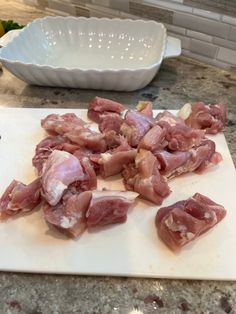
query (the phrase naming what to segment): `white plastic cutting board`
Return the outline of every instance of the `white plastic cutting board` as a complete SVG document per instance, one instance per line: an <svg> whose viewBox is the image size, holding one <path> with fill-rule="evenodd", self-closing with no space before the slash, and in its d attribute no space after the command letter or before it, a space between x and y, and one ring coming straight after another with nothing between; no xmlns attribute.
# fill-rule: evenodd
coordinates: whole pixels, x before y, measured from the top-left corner
<svg viewBox="0 0 236 314"><path fill-rule="evenodd" d="M201 279L236 280L236 172L223 134L219 134L213 138L217 144L217 149L223 156L224 160L219 165L202 175L188 174L172 180L170 184L172 191L171 195L164 201L163 206L169 205L179 200L185 199L197 192L204 194L220 204L224 205L227 210L227 215L224 220L208 232L176 254L172 252L158 239L154 223L154 218L158 208L151 203L139 200L135 207L129 213L126 224L114 225L92 233L86 232L77 240L70 240L49 229L44 221L40 210L34 212L21 217L14 218L0 224L0 271L7 271L77 274L153 277ZM0 193L2 193L13 178L29 183L34 177L34 171L31 165L31 159L34 153L35 145L45 136L44 132L40 127L40 119L51 113L59 113L74 112L82 118L86 119L86 110L73 109L30 109L2 108L0 112ZM122 180L118 177L115 179L110 177L107 182L99 181L99 187L106 187L110 189L123 189Z"/></svg>

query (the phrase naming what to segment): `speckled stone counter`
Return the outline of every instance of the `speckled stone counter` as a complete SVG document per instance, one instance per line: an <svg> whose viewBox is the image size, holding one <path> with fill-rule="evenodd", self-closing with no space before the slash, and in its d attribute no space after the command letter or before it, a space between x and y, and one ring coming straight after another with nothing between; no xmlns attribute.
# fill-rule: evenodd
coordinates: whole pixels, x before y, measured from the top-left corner
<svg viewBox="0 0 236 314"><path fill-rule="evenodd" d="M148 314L157 313L236 313L236 282L195 281L121 278L76 276L0 273L0 313L54 314L87 313L115 314L142 313ZM132 106L139 100L152 100L156 109L177 109L186 102L201 100L207 103L219 101L225 102L228 106L228 119L225 133L234 162L236 162L236 75L186 58L182 57L165 61L159 73L149 86L139 91L126 93L41 87L29 86L16 78L4 69L0 73L0 107L38 107L85 108L93 96L98 95L116 100L128 106Z"/></svg>
<svg viewBox="0 0 236 314"><path fill-rule="evenodd" d="M138 313L181 313L185 312L194 313L236 313L236 282L191 281L169 280L76 276L41 275L23 274L0 273L0 313L25 313L29 314L50 313L99 313L103 314L108 313ZM139 100L152 100L156 109L177 109L186 102L200 100L207 102L224 101L228 106L228 120L225 133L234 162L236 163L236 75L186 58L181 57L177 59L170 59L164 63L159 73L150 85L140 91L125 93L85 90L53 88L30 86L17 79L4 69L0 74L0 107L37 107L86 108L87 104L92 97L96 95L113 99L130 106L134 104Z"/></svg>

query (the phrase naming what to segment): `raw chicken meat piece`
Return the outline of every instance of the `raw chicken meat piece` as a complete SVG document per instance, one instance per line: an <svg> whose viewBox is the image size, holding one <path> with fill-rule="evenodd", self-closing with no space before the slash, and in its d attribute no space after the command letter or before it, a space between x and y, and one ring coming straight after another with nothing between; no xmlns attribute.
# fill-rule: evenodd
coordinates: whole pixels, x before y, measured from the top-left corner
<svg viewBox="0 0 236 314"><path fill-rule="evenodd" d="M79 159L84 172L84 177L80 180L75 181L69 185L68 189L74 194L79 193L90 190L95 190L97 187L97 178L96 173L94 169L93 164L89 158L84 156Z"/></svg>
<svg viewBox="0 0 236 314"><path fill-rule="evenodd" d="M142 138L149 130L153 125L153 119L148 117L137 111L131 110L130 110L126 112L124 121L121 126L120 130L122 135L123 135L127 138L128 142L132 147L136 147L139 143Z"/></svg>
<svg viewBox="0 0 236 314"><path fill-rule="evenodd" d="M39 204L40 200L41 192L41 182L39 177L32 182L30 184L26 185L18 181L14 180L11 183L7 188L0 199L0 219L6 219L11 216L15 215L21 212L25 212L31 210Z"/></svg>
<svg viewBox="0 0 236 314"><path fill-rule="evenodd" d="M184 120L179 117L176 116L170 112L165 110L165 111L158 113L154 121L160 125L167 123L170 126L174 126L178 124L180 124L185 125Z"/></svg>
<svg viewBox="0 0 236 314"><path fill-rule="evenodd" d="M69 188L64 194L62 200L55 206L51 206L45 202L43 208L45 221L50 225L53 226L59 231L72 238L75 238L82 234L87 227L92 228L110 224L121 223L125 222L127 218L127 214L128 210L133 203L138 194L133 192L123 191L110 191L106 190L100 191L86 191L79 194L75 192L74 195L74 190Z"/></svg>
<svg viewBox="0 0 236 314"><path fill-rule="evenodd" d="M191 156L191 152L189 151L181 151L169 152L165 150L161 150L154 153L154 154L158 161L160 165L159 170L160 168L160 173L164 176L168 178L171 178L180 174L188 171L185 166ZM188 169L192 171L192 168Z"/></svg>
<svg viewBox="0 0 236 314"><path fill-rule="evenodd" d="M81 148L77 150L72 154L75 156L80 160L80 164L81 163L83 158L88 158L93 168L96 173L99 173L100 167L98 162L100 158L101 153L95 153L88 149L84 148Z"/></svg>
<svg viewBox="0 0 236 314"><path fill-rule="evenodd" d="M83 168L85 175L84 179L81 182L80 187L83 191L88 190L95 190L97 187L97 180L96 173L88 157L83 157L81 160L81 164Z"/></svg>
<svg viewBox="0 0 236 314"><path fill-rule="evenodd" d="M78 144L82 147L84 147L91 150L95 152L102 152L106 151L107 147L107 145L103 134L93 131L87 128L80 128L78 129L74 129L71 131L67 133L65 133L65 136L70 139L73 143L77 143Z"/></svg>
<svg viewBox="0 0 236 314"><path fill-rule="evenodd" d="M38 173L39 174L40 174L43 167L43 165L48 158L52 151L56 149L58 150L62 150L62 148L66 140L63 136L57 135L59 136L51 136L44 139L37 145L35 150L35 154L32 160L32 162L33 166L37 169Z"/></svg>
<svg viewBox="0 0 236 314"><path fill-rule="evenodd" d="M127 214L128 210L138 195L138 194L134 192L124 191L116 191L105 190L101 191L92 191L92 198L88 210L86 214L87 224L88 228L96 227L110 224L121 223L125 222L127 218Z"/></svg>
<svg viewBox="0 0 236 314"><path fill-rule="evenodd" d="M207 197L198 193L186 200L178 202L170 206L159 209L156 216L155 222L159 236L167 246L173 250L177 250L211 228L223 219L226 215L226 211L224 207L216 203Z"/></svg>
<svg viewBox="0 0 236 314"><path fill-rule="evenodd" d="M188 150L194 146L200 144L201 141L205 134L205 130L197 130L190 127L185 124L183 119L180 118L167 111L159 113L155 119L155 123L161 127L165 130L166 134L165 140L167 141L169 149L175 151L184 151Z"/></svg>
<svg viewBox="0 0 236 314"><path fill-rule="evenodd" d="M184 173L196 171L196 172L201 173L203 172L211 166L217 165L222 159L221 154L215 151L215 143L212 141L207 139L203 139L200 145L196 146L191 149L187 151L178 151L172 152L164 150L157 151L154 155L155 155L160 165L160 173L169 179L180 175Z"/></svg>
<svg viewBox="0 0 236 314"><path fill-rule="evenodd" d="M121 104L112 100L103 98L97 96L92 99L93 100L89 103L88 112L88 118L93 121L98 123L101 122L101 117L104 113L109 112L120 113L125 110L124 106Z"/></svg>
<svg viewBox="0 0 236 314"><path fill-rule="evenodd" d="M38 174L40 174L43 167L44 162L46 161L53 150L63 150L72 153L77 150L78 150L79 146L76 144L71 143L68 139L63 136L59 135L55 135L57 136L50 136L44 139L37 145L35 150L35 154L32 160L33 167L34 166L37 170Z"/></svg>
<svg viewBox="0 0 236 314"><path fill-rule="evenodd" d="M115 131L116 134L119 134L121 125L122 125L123 121L122 117L119 114L115 113L107 113L100 116L100 121L98 126L100 131L100 132L105 133L109 131Z"/></svg>
<svg viewBox="0 0 236 314"><path fill-rule="evenodd" d="M137 110L144 115L151 118L153 117L153 112L152 110L153 106L152 102L148 101L139 101L136 107Z"/></svg>
<svg viewBox="0 0 236 314"><path fill-rule="evenodd" d="M66 192L63 198L56 206L51 206L45 202L43 207L44 217L47 223L51 226L55 227L59 231L63 233L68 237L75 238L82 234L85 230L87 225L85 216L88 209L89 205L92 195L91 191L86 191L79 194L74 195Z"/></svg>
<svg viewBox="0 0 236 314"><path fill-rule="evenodd" d="M94 131L88 128L88 124L72 113L62 115L52 114L41 120L42 127L48 132L54 134L41 141L36 148L33 164L38 170L40 177L28 185L14 180L6 190L0 200L0 217L5 218L34 208L44 196L44 213L46 221L70 237L77 237L87 228L122 222L126 221L128 209L138 195L156 204L160 205L165 197L171 193L166 178L172 178L185 172L195 171L201 173L211 165L219 163L223 157L215 151L215 142L204 138L205 131L213 134L223 129L226 117L225 108L222 104L210 105L206 106L200 103L190 105L190 114L186 117L186 110L180 111L180 118L167 111L158 114L154 120L151 102L139 102L136 110L128 110L123 120L120 113L124 110L124 106L111 100L95 97L90 104L88 112L89 118L99 123L99 129L103 134ZM225 212L224 208L198 193L190 199L176 203L174 210L171 206L160 210L156 223L161 226L164 235L170 243L170 247L175 248L183 245L210 228L224 217ZM97 191L97 181L96 174L100 172L104 178L122 172L126 188L135 192L121 191ZM171 233L179 232L178 236L172 239ZM161 222L166 218L164 228ZM185 221L189 229L183 226ZM181 112L185 114L183 118Z"/></svg>
<svg viewBox="0 0 236 314"><path fill-rule="evenodd" d="M198 173L202 173L203 172L208 168L216 165L220 162L222 161L222 155L218 152L216 152L215 142L212 142L214 141L208 139L204 139L200 144L200 145L196 147L191 150L191 155L192 153L191 159L189 162L190 164L191 165L187 167L190 167Z"/></svg>
<svg viewBox="0 0 236 314"><path fill-rule="evenodd" d="M178 114L184 120L187 125L193 128L206 130L206 134L215 134L223 130L225 125L226 117L226 109L225 105L221 103L215 104L206 105L202 102L192 103L193 104L188 103L184 105L181 109Z"/></svg>
<svg viewBox="0 0 236 314"><path fill-rule="evenodd" d="M41 120L41 126L49 133L62 135L76 128L83 128L86 124L87 123L78 117L73 113L68 113L63 115L55 114L51 114Z"/></svg>
<svg viewBox="0 0 236 314"><path fill-rule="evenodd" d="M42 172L42 184L43 194L46 200L51 206L55 206L60 200L65 189L72 183L76 181L82 180L84 178L84 174L79 159L73 155L67 152L63 151L54 150L45 163Z"/></svg>
<svg viewBox="0 0 236 314"><path fill-rule="evenodd" d="M168 143L165 138L166 138L167 131L166 129L161 127L158 125L154 125L143 137L140 142L138 146L140 148L142 148L154 152L154 151L162 149L168 145Z"/></svg>
<svg viewBox="0 0 236 314"><path fill-rule="evenodd" d="M121 144L116 148L111 151L108 151L100 155L99 163L101 168L100 169L101 175L105 178L114 175L118 174L123 170L124 166L132 162L134 162L137 152L137 150L130 147L126 139L121 137Z"/></svg>
<svg viewBox="0 0 236 314"><path fill-rule="evenodd" d="M168 147L170 150L177 151L184 151L188 150L194 146L196 146L200 144L205 134L205 130L199 130L191 128L185 125L179 124L175 124L177 125L168 128L167 131L166 139L168 142Z"/></svg>
<svg viewBox="0 0 236 314"><path fill-rule="evenodd" d="M112 149L118 147L121 143L121 135L115 134L117 133L113 130L111 130L104 133L104 138L106 142L107 146L108 149Z"/></svg>
<svg viewBox="0 0 236 314"><path fill-rule="evenodd" d="M171 192L166 180L160 173L158 168L159 166L158 162L154 155L149 151L141 149L137 155L135 161L135 165L131 164L124 167L124 171L122 173L124 180L125 185L128 190L132 190L140 194L141 197L150 201L158 205L160 205L165 197L167 197Z"/></svg>

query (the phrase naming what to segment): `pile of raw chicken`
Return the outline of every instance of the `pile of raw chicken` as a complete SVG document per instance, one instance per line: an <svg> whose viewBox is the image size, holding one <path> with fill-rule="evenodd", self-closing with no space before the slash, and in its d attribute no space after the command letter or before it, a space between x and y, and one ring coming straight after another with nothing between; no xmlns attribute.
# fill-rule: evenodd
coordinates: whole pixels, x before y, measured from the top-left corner
<svg viewBox="0 0 236 314"><path fill-rule="evenodd" d="M37 179L27 185L15 180L9 185L0 200L0 214L2 220L23 212L31 210L41 203L46 222L69 237L75 238L82 234L86 228L92 228L105 225L126 222L128 210L138 196L157 205L161 205L163 201L171 192L167 182L175 177L187 172L194 172L202 173L208 168L217 164L222 160L220 153L216 152L214 141L206 138L204 134L215 134L223 130L226 117L226 112L224 104L206 105L202 102L187 104L179 111L178 117L167 111L162 112L153 117L152 102L139 102L135 110L125 110L123 105L108 99L96 97L89 104L87 115L89 119L98 124L99 133L91 129L91 123L87 123L72 113L62 115L52 114L42 119L41 126L49 135L36 146L32 162L37 172ZM168 207L159 208L156 217L156 225L160 238L173 250L180 248L219 222L226 214L225 208L203 195L197 193L193 196ZM122 191L102 190L97 190L97 175L106 178L121 173L126 190Z"/></svg>

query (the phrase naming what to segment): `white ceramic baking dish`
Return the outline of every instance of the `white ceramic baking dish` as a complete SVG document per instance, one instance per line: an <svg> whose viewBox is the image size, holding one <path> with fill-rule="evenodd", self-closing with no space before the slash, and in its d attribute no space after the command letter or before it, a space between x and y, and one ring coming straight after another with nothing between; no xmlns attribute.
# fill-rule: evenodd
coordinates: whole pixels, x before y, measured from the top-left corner
<svg viewBox="0 0 236 314"><path fill-rule="evenodd" d="M166 35L166 30L163 24L152 21L99 18L69 17L46 17L35 20L29 24L15 36L9 32L7 38L1 38L0 45L6 46L0 49L0 60L5 67L16 76L29 84L51 86L127 91L139 89L147 85L153 78L157 72L164 58L177 56L181 54L180 40ZM7 43L10 37L15 37Z"/></svg>

